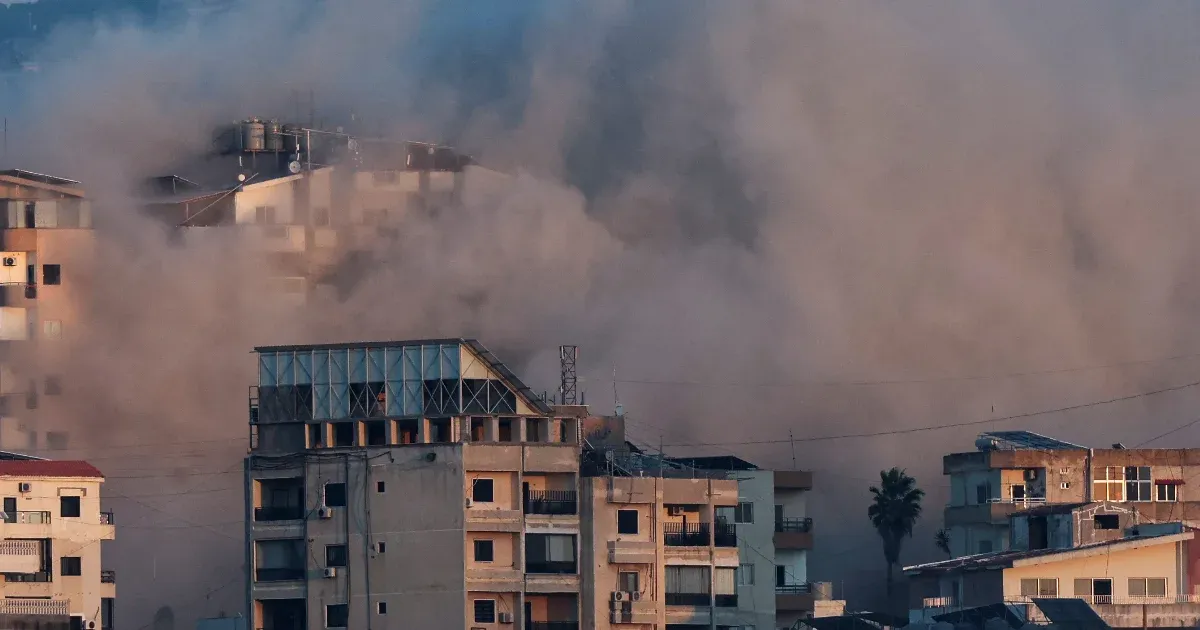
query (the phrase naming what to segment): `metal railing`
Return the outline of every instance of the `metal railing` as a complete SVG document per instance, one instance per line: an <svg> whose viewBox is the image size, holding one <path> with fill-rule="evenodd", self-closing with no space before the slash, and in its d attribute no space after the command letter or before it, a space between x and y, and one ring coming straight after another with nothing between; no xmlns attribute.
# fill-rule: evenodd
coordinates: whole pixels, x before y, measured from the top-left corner
<svg viewBox="0 0 1200 630"><path fill-rule="evenodd" d="M289 581L305 579L305 569L301 568L258 568L256 571L256 581L261 582Z"/></svg>
<svg viewBox="0 0 1200 630"><path fill-rule="evenodd" d="M526 621L525 626L526 630L578 630L579 626L579 621Z"/></svg>
<svg viewBox="0 0 1200 630"><path fill-rule="evenodd" d="M1200 603L1200 595L1179 594L1178 595L1136 597L1118 597L1102 595L1098 596L1067 596L1063 595L1049 596L1035 596L1040 599L1080 599L1090 604L1117 605L1157 605L1180 604L1195 604ZM1015 596L1005 598L1005 603L1024 604L1032 603L1033 596Z"/></svg>
<svg viewBox="0 0 1200 630"><path fill-rule="evenodd" d="M714 598L715 607L737 607L738 603L738 596L735 594L717 594Z"/></svg>
<svg viewBox="0 0 1200 630"><path fill-rule="evenodd" d="M49 511L18 511L14 512L0 512L0 521L11 524L48 524L51 520L51 515Z"/></svg>
<svg viewBox="0 0 1200 630"><path fill-rule="evenodd" d="M735 525L726 523L716 523L714 529L714 544L718 547L737 547L737 534Z"/></svg>
<svg viewBox="0 0 1200 630"><path fill-rule="evenodd" d="M932 597L923 599L923 608L950 608L956 606L956 599L951 596L947 596L943 597Z"/></svg>
<svg viewBox="0 0 1200 630"><path fill-rule="evenodd" d="M810 583L802 583L800 584L792 584L776 585L775 590L776 594L807 594L812 592L812 587Z"/></svg>
<svg viewBox="0 0 1200 630"><path fill-rule="evenodd" d="M569 490L531 491L524 496L524 513L529 514L552 515L573 515L578 513L577 492Z"/></svg>
<svg viewBox="0 0 1200 630"><path fill-rule="evenodd" d="M256 507L254 510L254 520L257 522L265 522L295 520L302 520L304 517L304 508L301 506L279 506L277 507Z"/></svg>
<svg viewBox="0 0 1200 630"><path fill-rule="evenodd" d="M64 600L29 598L6 597L0 600L0 614L13 615L69 615L69 600Z"/></svg>
<svg viewBox="0 0 1200 630"><path fill-rule="evenodd" d="M665 605L686 606L709 606L711 602L709 593L673 593L667 592L665 595Z"/></svg>
<svg viewBox="0 0 1200 630"><path fill-rule="evenodd" d="M526 561L525 573L530 574L573 574L577 573L577 566L575 561Z"/></svg>
<svg viewBox="0 0 1200 630"><path fill-rule="evenodd" d="M113 525L115 524L113 512L111 511L100 511L100 523L103 525Z"/></svg>
<svg viewBox="0 0 1200 630"><path fill-rule="evenodd" d="M775 524L775 532L780 533L788 532L801 533L807 533L811 531L812 527L812 518L808 517L798 518L790 517L788 518L776 519Z"/></svg>
<svg viewBox="0 0 1200 630"><path fill-rule="evenodd" d="M663 523L663 540L665 546L709 546L710 528L707 523L668 523Z"/></svg>
<svg viewBox="0 0 1200 630"><path fill-rule="evenodd" d="M3 574L6 582L15 583L47 583L52 581L52 575L47 571L32 573L7 573Z"/></svg>
<svg viewBox="0 0 1200 630"><path fill-rule="evenodd" d="M101 583L114 584L116 583L115 574L115 570L107 569L109 570L102 570L100 578Z"/></svg>

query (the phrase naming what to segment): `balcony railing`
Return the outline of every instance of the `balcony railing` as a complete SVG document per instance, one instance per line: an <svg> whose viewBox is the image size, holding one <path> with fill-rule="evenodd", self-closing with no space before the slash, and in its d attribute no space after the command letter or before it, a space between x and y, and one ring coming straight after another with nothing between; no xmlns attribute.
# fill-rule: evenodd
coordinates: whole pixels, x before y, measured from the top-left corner
<svg viewBox="0 0 1200 630"><path fill-rule="evenodd" d="M709 546L709 529L708 523L664 523L664 545L669 546Z"/></svg>
<svg viewBox="0 0 1200 630"><path fill-rule="evenodd" d="M799 533L807 533L811 531L812 527L812 518L804 517L806 518L788 518L776 519L775 524L775 532L780 533L790 532Z"/></svg>
<svg viewBox="0 0 1200 630"><path fill-rule="evenodd" d="M577 514L577 492L568 490L553 490L549 491L529 491L524 498L524 510L526 514L553 515L572 515Z"/></svg>
<svg viewBox="0 0 1200 630"><path fill-rule="evenodd" d="M525 626L526 630L578 630L579 626L579 621L526 621Z"/></svg>
<svg viewBox="0 0 1200 630"><path fill-rule="evenodd" d="M715 606L720 607L737 607L738 603L738 596L735 594L717 594L714 598Z"/></svg>
<svg viewBox="0 0 1200 630"><path fill-rule="evenodd" d="M261 582L291 581L304 579L305 575L305 569L301 568L258 568L256 571L256 581Z"/></svg>
<svg viewBox="0 0 1200 630"><path fill-rule="evenodd" d="M52 576L48 571L33 573L7 573L3 574L6 582L13 583L47 583L52 581Z"/></svg>
<svg viewBox="0 0 1200 630"><path fill-rule="evenodd" d="M5 523L14 524L48 524L51 520L51 514L47 511L17 511L15 512L0 512L0 520Z"/></svg>
<svg viewBox="0 0 1200 630"><path fill-rule="evenodd" d="M709 593L674 593L666 592L665 597L666 605L683 606L709 606L711 602Z"/></svg>
<svg viewBox="0 0 1200 630"><path fill-rule="evenodd" d="M6 597L0 600L0 614L9 615L69 615L69 600Z"/></svg>
<svg viewBox="0 0 1200 630"><path fill-rule="evenodd" d="M526 574L573 574L577 573L577 566L575 561L527 561L525 569Z"/></svg>
<svg viewBox="0 0 1200 630"><path fill-rule="evenodd" d="M941 597L932 597L923 599L923 608L951 608L956 606L956 599L951 596L945 596Z"/></svg>
<svg viewBox="0 0 1200 630"><path fill-rule="evenodd" d="M725 523L716 523L714 530L714 542L716 547L737 547L737 540L736 525Z"/></svg>
<svg viewBox="0 0 1200 630"><path fill-rule="evenodd" d="M1037 596L1043 599L1081 599L1088 603L1101 604L1132 605L1200 604L1200 595L1193 595L1183 594L1176 595L1144 597L1085 596L1081 597L1067 596ZM1005 603L1020 604L1032 603L1033 597L1023 596L1005 597Z"/></svg>
<svg viewBox="0 0 1200 630"><path fill-rule="evenodd" d="M811 583L802 583L800 584L792 584L776 585L775 590L776 594L790 595L795 594L807 594L812 592Z"/></svg>
<svg viewBox="0 0 1200 630"><path fill-rule="evenodd" d="M113 525L115 524L113 512L109 511L101 511L100 514L100 523L103 525Z"/></svg>
<svg viewBox="0 0 1200 630"><path fill-rule="evenodd" d="M295 520L302 520L304 516L304 508L301 506L280 506L278 507L258 507L254 509L254 520L257 522L265 522Z"/></svg>
<svg viewBox="0 0 1200 630"><path fill-rule="evenodd" d="M110 570L101 570L101 583L111 584L115 584L115 570L108 569Z"/></svg>

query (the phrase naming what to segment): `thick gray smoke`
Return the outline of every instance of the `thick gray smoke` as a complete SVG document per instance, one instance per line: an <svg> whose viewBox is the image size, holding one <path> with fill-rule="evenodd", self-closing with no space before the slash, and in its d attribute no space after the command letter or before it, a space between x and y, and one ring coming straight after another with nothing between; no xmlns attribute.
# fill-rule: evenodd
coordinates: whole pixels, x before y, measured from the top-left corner
<svg viewBox="0 0 1200 630"><path fill-rule="evenodd" d="M883 467L905 466L929 492L926 518L904 560L927 559L946 493L939 460L944 452L969 449L979 429L1027 428L1090 444L1137 443L1190 420L1198 398L1189 390L1065 413L926 432L809 442L814 437L970 422L1116 397L1194 380L1197 358L1131 363L1194 353L1200 297L1192 206L1200 185L1190 169L1200 138L1192 118L1200 81L1197 7L1101 1L1035 2L532 2L511 4L348 0L296 10L292 3L258 2L170 33L128 28L65 32L52 43L61 60L7 99L13 163L83 180L98 199L100 251L86 308L91 336L75 353L76 433L113 447L98 454L125 526L111 553L123 575L119 614L131 624L149 623L159 606L171 605L181 621L241 606L241 477L235 471L246 431L244 388L254 379L248 349L264 343L477 335L538 387L554 389L556 344L579 344L588 403L605 412L619 395L637 439L676 453L734 452L768 466L810 468L818 472L812 507L818 534L808 579L840 582L855 605L869 605L882 576L882 560L865 518L866 489ZM473 195L461 211L412 221L343 302L294 312L256 294L254 260L222 243L175 249L125 201L131 184L205 147L212 124L250 115L291 116L295 92L311 89L328 115L352 112L391 135L456 143L486 163L519 174L511 183Z"/></svg>

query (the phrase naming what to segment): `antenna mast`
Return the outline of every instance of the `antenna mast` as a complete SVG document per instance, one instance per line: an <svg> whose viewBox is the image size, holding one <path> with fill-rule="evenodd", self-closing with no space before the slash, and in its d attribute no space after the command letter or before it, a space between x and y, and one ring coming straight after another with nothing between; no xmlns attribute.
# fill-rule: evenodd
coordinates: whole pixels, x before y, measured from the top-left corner
<svg viewBox="0 0 1200 630"><path fill-rule="evenodd" d="M578 347L573 345L561 345L560 350L560 401L562 405L578 405L577 374L576 368L578 353Z"/></svg>

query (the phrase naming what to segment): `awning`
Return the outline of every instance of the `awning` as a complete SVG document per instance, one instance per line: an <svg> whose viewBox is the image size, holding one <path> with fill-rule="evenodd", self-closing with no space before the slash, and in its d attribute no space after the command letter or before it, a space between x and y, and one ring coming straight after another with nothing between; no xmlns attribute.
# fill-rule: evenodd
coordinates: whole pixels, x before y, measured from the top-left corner
<svg viewBox="0 0 1200 630"><path fill-rule="evenodd" d="M1161 485L1184 485L1184 479L1156 479L1154 483Z"/></svg>

